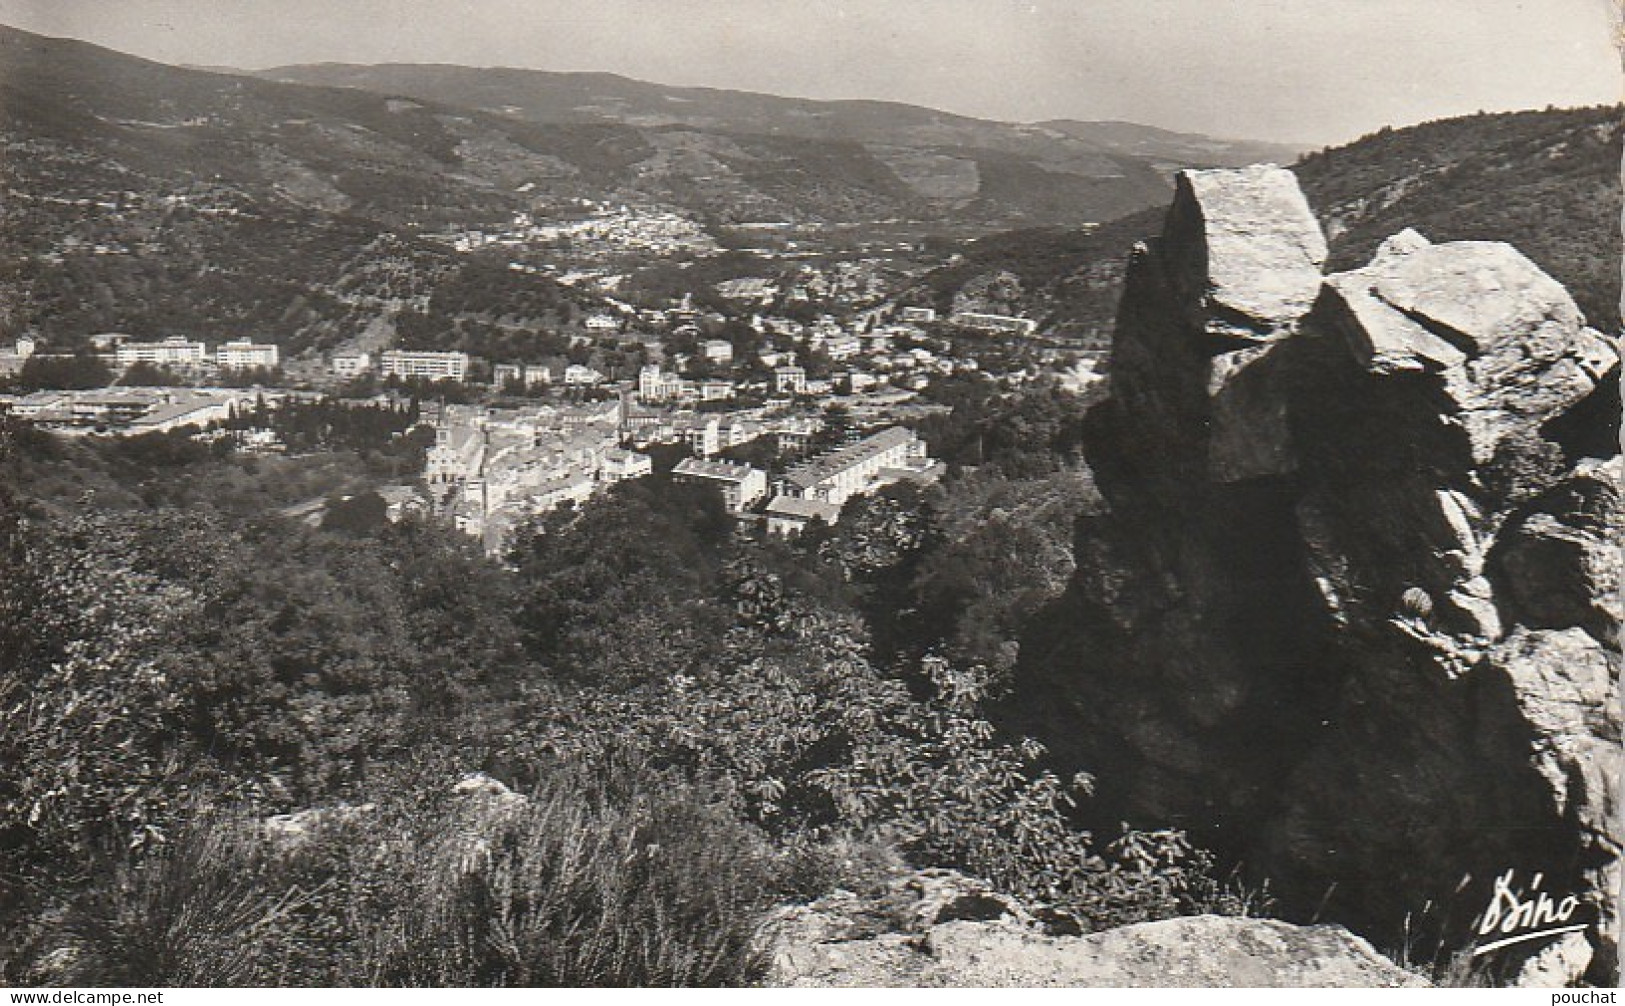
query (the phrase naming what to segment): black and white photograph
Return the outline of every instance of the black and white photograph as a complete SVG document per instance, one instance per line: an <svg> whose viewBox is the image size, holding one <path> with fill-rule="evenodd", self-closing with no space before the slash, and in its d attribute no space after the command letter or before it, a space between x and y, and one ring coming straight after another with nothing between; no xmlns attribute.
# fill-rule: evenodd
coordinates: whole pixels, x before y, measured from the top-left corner
<svg viewBox="0 0 1625 1006"><path fill-rule="evenodd" d="M14 1003L202 1006L206 989L787 988L1558 989L1530 1002L1609 1002L1620 982L1622 557L1621 353L1625 7L1599 0L0 0L0 982Z"/></svg>

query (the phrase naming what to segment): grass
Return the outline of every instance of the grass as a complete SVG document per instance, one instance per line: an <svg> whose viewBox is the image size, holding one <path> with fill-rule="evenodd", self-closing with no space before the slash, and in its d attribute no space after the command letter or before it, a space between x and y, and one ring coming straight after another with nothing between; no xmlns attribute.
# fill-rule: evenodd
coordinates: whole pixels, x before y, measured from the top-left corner
<svg viewBox="0 0 1625 1006"><path fill-rule="evenodd" d="M404 799L368 812L319 817L296 839L274 839L253 819L218 815L201 820L159 855L121 865L73 906L56 937L42 942L54 982L128 987L309 985L474 987L595 986L739 986L759 982L770 962L764 924L778 892L775 861L757 834L692 792L645 774L605 782L560 770L524 800L433 794Z"/></svg>

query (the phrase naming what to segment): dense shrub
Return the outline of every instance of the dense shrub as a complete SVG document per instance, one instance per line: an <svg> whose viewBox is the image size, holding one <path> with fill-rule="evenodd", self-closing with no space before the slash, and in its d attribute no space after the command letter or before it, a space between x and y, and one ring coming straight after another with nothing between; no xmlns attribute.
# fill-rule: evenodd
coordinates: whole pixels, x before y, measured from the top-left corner
<svg viewBox="0 0 1625 1006"><path fill-rule="evenodd" d="M34 976L86 984L137 986L327 985L456 986L728 986L756 982L767 965L763 923L776 895L775 862L759 836L683 786L633 767L604 780L564 770L548 775L528 799L499 789L396 795L386 803L311 814L278 831L244 816L204 815L163 852L120 864L68 912L65 942Z"/></svg>
<svg viewBox="0 0 1625 1006"><path fill-rule="evenodd" d="M1068 907L1094 927L1237 904L1212 879L1212 863L1176 832L1129 833L1104 846L1078 827L1075 803L1089 796L1088 777L1063 778L1039 744L1002 731L983 709L1024 617L1068 579L1070 520L1094 495L1064 436L1044 435L1024 478L991 466L926 492L904 487L854 506L836 527L790 543L739 534L713 491L656 477L622 484L583 508L546 515L499 565L455 532L426 523L364 524L365 534L312 527L274 511L298 500L366 489L328 478L339 459L169 457L155 447L15 442L0 467L30 499L0 499L0 756L11 770L0 783L0 979L82 983L455 984L740 984L761 973L761 912L774 901L876 885L907 865L958 867L1024 898ZM535 797L522 806L450 796L447 781L477 768ZM297 841L266 845L254 820L311 807L350 808L302 816ZM1019 427L1061 432L1053 402L1034 408L995 406ZM242 818L198 817L197 806L240 806Z"/></svg>
<svg viewBox="0 0 1625 1006"><path fill-rule="evenodd" d="M1178 839L1158 866L1178 867L1188 878L1170 887L1145 874L1134 860L1102 858L1071 820L1071 809L1091 788L1087 776L1065 780L1043 767L1043 747L1027 739L1004 738L980 711L986 679L933 658L923 662L929 693L917 698L904 681L878 672L866 659L859 625L812 609L785 591L781 582L744 564L729 568L730 589L741 624L728 634L715 661L624 694L583 693L570 703L551 702L510 738L498 761L504 771L524 775L525 767L560 755L591 766L632 753L719 789L735 812L782 843L843 841L865 836L896 848L913 865L960 867L1020 896L1066 906L1099 925L1191 912L1205 893L1207 863Z"/></svg>

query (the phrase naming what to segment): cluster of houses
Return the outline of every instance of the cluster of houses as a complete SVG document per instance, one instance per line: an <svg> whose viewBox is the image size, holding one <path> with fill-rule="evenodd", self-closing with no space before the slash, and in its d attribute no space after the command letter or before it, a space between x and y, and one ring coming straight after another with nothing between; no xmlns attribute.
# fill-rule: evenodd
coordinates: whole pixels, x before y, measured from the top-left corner
<svg viewBox="0 0 1625 1006"><path fill-rule="evenodd" d="M823 378L810 378L806 368L797 364L797 350L779 349L771 340L757 353L757 361L771 372L765 388L726 374L736 361L735 345L724 339L701 339L693 358L707 363L711 377L685 374L690 357L679 357L675 371L653 364L641 368L633 391L639 401L651 404L687 404L729 401L750 387L774 395L821 395L839 392L859 394L887 384L913 391L925 386L933 374L948 374L977 368L975 359L955 359L923 347L893 348L897 329L885 329L861 336L846 332L828 321L812 327L775 319L800 334L803 345L844 367ZM366 352L339 353L329 359L333 377L346 381L365 374L431 381L467 381L472 359L463 351L389 350L375 356ZM531 390L546 387L595 387L608 383L607 376L589 366L560 361L498 363L492 368L491 383L497 388ZM834 332L824 331L823 324L833 325Z"/></svg>
<svg viewBox="0 0 1625 1006"><path fill-rule="evenodd" d="M424 416L435 425L436 441L428 452L425 475L431 494L461 531L479 537L492 552L501 548L513 528L527 517L549 511L568 501L580 504L605 485L651 473L650 456L621 448L622 403L612 401L568 406L537 405L514 409L453 405L428 408Z"/></svg>
<svg viewBox="0 0 1625 1006"><path fill-rule="evenodd" d="M439 237L459 252L468 252L491 247L527 248L567 244L575 257L614 253L639 252L661 256L682 253L704 253L716 250L716 241L696 221L672 211L582 200L579 208L586 216L552 223L540 223L529 213L517 213L508 225L490 230L469 229Z"/></svg>
<svg viewBox="0 0 1625 1006"><path fill-rule="evenodd" d="M671 334L696 338L693 355L679 355L667 366L646 365L637 376L635 394L644 403L724 402L753 390L775 395L859 394L887 387L918 391L934 377L979 369L976 358L953 356L948 339L931 339L920 326L938 319L932 308L902 307L897 322L879 325L873 317L862 331L846 327L828 314L808 323L777 316L752 315L748 325L764 338L750 365L758 379L744 379L735 344L723 338L700 338L699 313L686 305L663 312L640 312L625 304L626 316L594 315L581 322L588 333L617 333L659 347L659 336L627 334L626 324L674 324ZM472 361L468 354L456 351L394 349L379 353L345 352L330 357L331 376L345 381L365 374L430 381L468 381ZM609 377L592 367L561 359L493 362L490 384L501 389L531 391L546 387L593 387L609 383ZM1032 332L1032 320L961 312L950 319L958 325L990 331ZM812 378L798 354L815 353L827 364ZM758 366L770 372L764 388Z"/></svg>
<svg viewBox="0 0 1625 1006"><path fill-rule="evenodd" d="M950 316L949 323L957 326L983 332L1032 336L1037 330L1037 321L1028 318L988 313L970 312L957 312Z"/></svg>

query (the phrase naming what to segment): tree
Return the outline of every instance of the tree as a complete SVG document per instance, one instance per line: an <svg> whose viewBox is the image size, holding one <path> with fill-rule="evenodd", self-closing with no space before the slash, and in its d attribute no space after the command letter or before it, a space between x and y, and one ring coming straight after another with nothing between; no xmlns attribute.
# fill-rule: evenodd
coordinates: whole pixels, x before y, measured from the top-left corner
<svg viewBox="0 0 1625 1006"><path fill-rule="evenodd" d="M375 534L387 525L387 502L376 492L371 490L329 500L324 510L322 529L361 536Z"/></svg>
<svg viewBox="0 0 1625 1006"><path fill-rule="evenodd" d="M134 387L172 387L185 386L188 382L181 375L166 367L159 366L145 361L136 361L128 366L121 377L122 384Z"/></svg>
<svg viewBox="0 0 1625 1006"><path fill-rule="evenodd" d="M845 443L854 426L850 410L843 404L836 402L826 406L822 413L822 426L809 439L808 451L812 454L818 454L837 448Z"/></svg>
<svg viewBox="0 0 1625 1006"><path fill-rule="evenodd" d="M20 391L31 391L45 389L79 390L103 387L109 384L112 378L111 371L99 357L87 352L65 357L37 355L27 358L18 374L11 380L11 386Z"/></svg>

